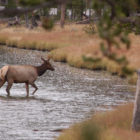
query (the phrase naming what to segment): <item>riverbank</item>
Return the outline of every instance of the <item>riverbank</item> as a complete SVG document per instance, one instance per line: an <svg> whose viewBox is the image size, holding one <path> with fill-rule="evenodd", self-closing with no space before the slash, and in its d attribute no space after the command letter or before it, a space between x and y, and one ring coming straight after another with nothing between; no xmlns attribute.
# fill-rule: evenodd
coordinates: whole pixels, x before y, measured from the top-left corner
<svg viewBox="0 0 140 140"><path fill-rule="evenodd" d="M57 140L94 140L92 139L99 140L139 140L140 138L140 133L133 132L131 129L132 116L133 112L133 105L131 104L126 104L128 105L118 107L118 108L113 110L113 111L102 113L98 113L91 118L91 119L81 123L76 124L65 131L61 135Z"/></svg>
<svg viewBox="0 0 140 140"><path fill-rule="evenodd" d="M34 96L30 95L29 99L25 98L26 92L24 84L14 84L11 91L11 98L6 98L6 84L0 90L0 123L0 139L6 138L7 140L26 139L28 140L33 139L45 140L43 139L53 140L60 135L59 130L66 129L73 124L89 118L91 117L93 112L102 111L106 111L111 109L115 106L119 105L126 102L130 102L134 100L134 95L132 91L136 87L129 85L125 79L122 79L117 76L113 76L104 71L101 72L88 70L79 69L72 67L68 66L67 64L55 62L50 63L55 67L55 71L47 71L44 75L40 77L36 80L36 84L38 87L38 91ZM6 64L29 64L37 66L41 64L42 62L40 58L46 56L46 52L28 50L1 46L0 49L0 68ZM30 94L33 89L34 88L30 87Z"/></svg>
<svg viewBox="0 0 140 140"><path fill-rule="evenodd" d="M101 53L99 45L101 41L97 35L87 35L83 30L83 26L76 26L74 25L70 27L68 26L63 30L56 26L53 31L47 32L40 28L33 30L28 30L24 28L8 28L0 30L0 43L11 47L15 47L19 48L45 51L49 51L49 56L53 58L56 61L67 62L69 65L80 68L95 69L106 69L111 73L116 73L121 74L120 67L115 63L111 61L104 58ZM64 126L69 123L69 120L75 120L79 119L80 114L76 114L79 109L82 112L86 111L87 114L91 109L99 107L95 105L104 105L102 104L108 105L108 99L109 101L109 106L116 101L120 97L126 96L127 91L123 91L124 89L120 90L122 86L121 82L117 82L121 85L116 84L116 80L112 86L113 81L108 80L108 78L105 79L94 76L93 73L88 77L89 81L87 83L87 77L85 77L85 82L83 82L83 75L87 75L82 73L78 81L75 84L75 78L69 83L65 86L68 81L66 79L71 79L72 75L68 77L62 77L67 74L71 74L71 71L67 71L64 74L65 66L59 75L57 70L49 85L53 85L57 83L56 90L54 86L50 91L51 93L45 95L47 104L45 108L48 108L49 104L52 108L52 102L54 102L54 112L58 111L58 115L53 114L53 111L48 112L43 110L47 115L43 116L51 116L51 118L54 118L54 123L49 117L48 121L50 125L47 129L52 129L52 123L56 124L56 120L58 121L58 125L62 125L64 121L61 119L64 118L65 121L67 115L68 121ZM73 126L59 137L58 140L85 140L83 133L87 137L93 137L97 140L101 138L104 140L122 140L126 139L131 140L140 140L140 134L131 131L132 112L133 108L132 105L128 105L112 112L102 113L98 113L89 120L78 124ZM122 53L126 56L130 63L130 66L137 70L140 66L140 56L139 54L140 50L139 46L140 42L139 37L132 34L130 37L132 41L131 47L128 51L124 49L121 53ZM94 63L88 62L83 60L83 56L91 57L96 58L101 57L102 59L101 63ZM59 95L57 92L57 99L62 100L64 106L59 104L56 106L56 97L52 100L56 91L60 91ZM30 54L26 56L26 51L19 59L29 57L26 62L29 62ZM134 83L136 80L136 75L130 78ZM76 74L75 70L73 73L79 76L79 69ZM13 61L14 55L9 59L9 61ZM44 100L44 90L41 96ZM79 84L80 82L85 83L85 86ZM78 110L74 108L79 105L83 105L78 107ZM74 103L72 108L69 104ZM46 79L46 86L48 83L48 79ZM63 107L57 109L58 105ZM64 81L60 80L60 77L64 79ZM25 128L30 129L30 127L25 126ZM92 74L94 78L90 78ZM69 87L73 87L72 91ZM63 86L63 90L59 88ZM47 99L51 99L50 103ZM42 119L46 122L46 118ZM29 132L34 136L33 132ZM42 110L41 111L37 114L41 114ZM74 92L78 90L77 94ZM19 126L21 126L20 121L19 122ZM63 94L59 97L60 93ZM7 54L6 56L3 58L7 58ZM49 91L47 87L46 91ZM118 92L118 88L121 92ZM69 96L71 92L72 96ZM91 96L88 96L90 92ZM92 99L94 95L95 99ZM72 119L68 118L72 116ZM95 133L95 136L91 135ZM39 53L37 56L40 57ZM52 93L53 88L55 89ZM61 112L63 109L64 113ZM46 131L44 132L47 136ZM42 85L43 90L44 85ZM67 94L68 90L70 92ZM9 120L12 122L14 120ZM15 130L17 128L15 125ZM50 134L49 130L47 132ZM75 112L72 111L75 109ZM87 108L88 110L84 109Z"/></svg>
<svg viewBox="0 0 140 140"><path fill-rule="evenodd" d="M49 56L55 61L65 62L72 66L79 68L84 68L94 70L106 70L113 74L116 74L122 76L123 72L119 64L115 63L115 62L108 59L103 56L100 50L100 46L101 40L98 36L97 34L91 35L86 34L84 30L84 26L82 25L70 25L72 26L66 25L65 29L61 29L61 28L57 26L51 31L45 31L41 28L38 28L34 30L29 30L25 28L4 28L0 30L0 44L3 44L8 46L26 49L38 50L43 51L50 51ZM140 56L139 54L140 50L139 46L140 42L139 36L134 36L136 35L132 34L130 36L131 42L132 40L131 48L128 50L125 49L121 50L121 54L122 54L127 57L128 61L130 62L128 67L130 71L140 68ZM100 58L102 60L95 63L95 62L86 61L82 58L85 57L90 57L96 60L96 59ZM132 76L128 77L128 78L131 83L135 83L137 78L137 77L136 73Z"/></svg>

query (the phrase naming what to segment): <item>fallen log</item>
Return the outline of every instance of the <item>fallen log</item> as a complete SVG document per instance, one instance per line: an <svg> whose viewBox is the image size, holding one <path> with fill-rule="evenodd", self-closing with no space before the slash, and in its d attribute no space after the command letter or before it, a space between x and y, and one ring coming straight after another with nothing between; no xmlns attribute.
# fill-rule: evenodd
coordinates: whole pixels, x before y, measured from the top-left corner
<svg viewBox="0 0 140 140"><path fill-rule="evenodd" d="M80 21L76 22L76 24L89 24L90 22L90 20L88 19L87 19Z"/></svg>

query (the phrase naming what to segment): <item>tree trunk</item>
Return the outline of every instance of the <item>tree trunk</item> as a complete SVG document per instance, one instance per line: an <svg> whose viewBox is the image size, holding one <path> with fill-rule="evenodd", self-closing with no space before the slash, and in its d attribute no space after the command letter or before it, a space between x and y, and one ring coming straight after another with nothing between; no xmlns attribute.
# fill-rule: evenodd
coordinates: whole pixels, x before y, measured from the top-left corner
<svg viewBox="0 0 140 140"><path fill-rule="evenodd" d="M88 0L88 4L89 12L89 20L91 20L92 12L92 0Z"/></svg>
<svg viewBox="0 0 140 140"><path fill-rule="evenodd" d="M89 8L89 20L91 20L91 8Z"/></svg>
<svg viewBox="0 0 140 140"><path fill-rule="evenodd" d="M65 14L66 8L66 4L67 3L63 2L61 4L61 15L60 24L61 28L64 28L65 20Z"/></svg>
<svg viewBox="0 0 140 140"><path fill-rule="evenodd" d="M35 15L32 14L31 23L31 27L33 30L33 28L38 26Z"/></svg>
<svg viewBox="0 0 140 140"><path fill-rule="evenodd" d="M29 23L28 14L26 12L25 17L25 21L27 29L29 27Z"/></svg>
<svg viewBox="0 0 140 140"><path fill-rule="evenodd" d="M135 101L134 108L133 117L132 126L132 130L136 131L140 131L140 69L138 72L138 77L136 89Z"/></svg>
<svg viewBox="0 0 140 140"><path fill-rule="evenodd" d="M83 18L84 8L84 4L83 0L81 0L80 13L80 19L82 22ZM85 14L86 14L86 13L85 12Z"/></svg>
<svg viewBox="0 0 140 140"><path fill-rule="evenodd" d="M71 20L73 20L73 8L71 8Z"/></svg>

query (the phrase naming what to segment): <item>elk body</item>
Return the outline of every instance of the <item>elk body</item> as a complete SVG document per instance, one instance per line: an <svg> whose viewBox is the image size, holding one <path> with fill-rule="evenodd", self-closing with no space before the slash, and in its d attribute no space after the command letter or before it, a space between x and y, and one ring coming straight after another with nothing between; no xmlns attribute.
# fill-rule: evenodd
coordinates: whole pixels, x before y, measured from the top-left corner
<svg viewBox="0 0 140 140"><path fill-rule="evenodd" d="M4 66L4 67L0 69L0 89L3 86L6 81L8 82L7 89L6 87L7 96L10 96L10 90L14 82L15 83L25 83L26 87L27 97L29 96L29 85L30 85L35 88L35 89L32 94L34 95L34 94L37 90L38 89L34 82L36 81L37 77L42 75L47 71L45 70L49 70L54 71L54 69L50 63L48 58L48 60L46 60L42 58L41 59L43 60L43 64L39 65L41 66L24 65L10 65Z"/></svg>

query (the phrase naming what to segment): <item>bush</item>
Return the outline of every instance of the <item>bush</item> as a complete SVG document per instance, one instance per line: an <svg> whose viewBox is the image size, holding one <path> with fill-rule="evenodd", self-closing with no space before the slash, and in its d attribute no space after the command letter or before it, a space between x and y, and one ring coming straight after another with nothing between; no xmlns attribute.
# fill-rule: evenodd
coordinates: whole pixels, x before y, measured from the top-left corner
<svg viewBox="0 0 140 140"><path fill-rule="evenodd" d="M100 140L101 139L100 136L100 130L98 126L94 123L88 123L90 122L86 123L82 126L81 135L81 139L84 140Z"/></svg>
<svg viewBox="0 0 140 140"><path fill-rule="evenodd" d="M42 20L42 27L47 30L51 30L54 26L54 21L53 20L49 18L43 17Z"/></svg>
<svg viewBox="0 0 140 140"><path fill-rule="evenodd" d="M95 34L96 33L95 29L95 25L94 24L90 24L86 26L82 29L86 32L84 33L91 34Z"/></svg>

